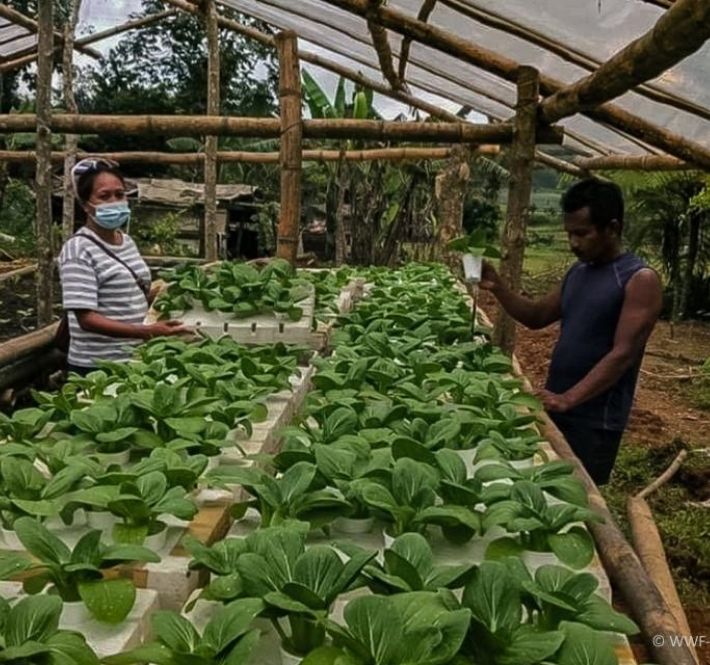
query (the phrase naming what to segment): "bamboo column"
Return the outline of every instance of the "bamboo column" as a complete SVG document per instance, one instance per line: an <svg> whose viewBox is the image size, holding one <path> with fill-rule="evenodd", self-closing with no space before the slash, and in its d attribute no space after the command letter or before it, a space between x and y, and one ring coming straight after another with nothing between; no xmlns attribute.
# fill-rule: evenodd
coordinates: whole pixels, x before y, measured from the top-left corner
<svg viewBox="0 0 710 665"><path fill-rule="evenodd" d="M375 21L368 18L367 24L373 41L373 45L379 60L380 68L385 79L390 84L391 88L396 90L405 89L404 83L400 78L394 67L392 53L387 34L387 30ZM370 11L374 12L383 2L383 0L368 0Z"/></svg>
<svg viewBox="0 0 710 665"><path fill-rule="evenodd" d="M52 318L53 286L53 249L52 236L53 232L51 198L52 191L51 172L51 91L54 45L52 0L40 0L38 4L38 54L36 105L36 140L37 154L36 177L36 234L38 267L36 284L37 322L38 328L49 324Z"/></svg>
<svg viewBox="0 0 710 665"><path fill-rule="evenodd" d="M64 32L63 65L63 93L66 112L72 114L78 114L78 109L74 93L73 58L75 35L82 0L72 0L70 10L71 14L69 22L65 25ZM78 147L78 135L68 133L65 137L65 145L66 155L64 159L64 190L62 220L62 236L65 241L73 234L74 226L75 198L71 175L71 171L76 162L76 154Z"/></svg>
<svg viewBox="0 0 710 665"><path fill-rule="evenodd" d="M298 240L300 233L302 157L302 144L301 85L297 35L291 31L278 33L275 38L279 60L279 94L281 125L280 160L281 176L281 205L276 254L295 265L298 249Z"/></svg>
<svg viewBox="0 0 710 665"><path fill-rule="evenodd" d="M465 197L470 175L469 161L471 154L464 146L456 146L452 151L452 155L447 164L435 178L435 198L438 223L436 239L434 248L436 258L447 264L456 275L459 271L458 267L459 261L456 255L447 249L447 244L456 237L462 235L462 223Z"/></svg>
<svg viewBox="0 0 710 665"><path fill-rule="evenodd" d="M511 150L510 176L506 220L501 239L502 258L500 266L501 278L511 290L518 291L520 287L525 247L525 240L532 188L532 178L534 165L537 115L539 91L539 77L536 69L526 66L519 69L517 85L518 100L514 122L514 138ZM507 353L512 354L515 346L516 330L514 321L499 305L496 326L493 333L493 343L501 347Z"/></svg>
<svg viewBox="0 0 710 665"><path fill-rule="evenodd" d="M217 161L218 141L218 135L208 135L206 139L204 161L204 186L205 206L204 229L204 257L209 262L216 261L218 257L217 220L217 177L218 165ZM217 20L217 10L215 0L205 0L204 9L207 36L208 64L207 116L218 116L220 112L220 65L219 42L219 28Z"/></svg>

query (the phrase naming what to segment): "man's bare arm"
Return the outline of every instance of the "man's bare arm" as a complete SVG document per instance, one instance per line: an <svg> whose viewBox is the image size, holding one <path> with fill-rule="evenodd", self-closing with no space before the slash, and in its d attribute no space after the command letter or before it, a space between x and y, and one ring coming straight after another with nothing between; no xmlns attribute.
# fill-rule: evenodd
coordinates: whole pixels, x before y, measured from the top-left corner
<svg viewBox="0 0 710 665"><path fill-rule="evenodd" d="M565 411L587 401L604 392L614 385L639 357L650 335L662 309L662 288L658 275L650 269L644 269L637 272L627 283L624 302L616 330L612 349L599 361L585 377L562 395L555 395L546 391L541 394L546 408L551 411Z"/></svg>
<svg viewBox="0 0 710 665"><path fill-rule="evenodd" d="M537 300L533 300L513 292L505 285L493 267L489 263L484 263L480 286L494 295L508 314L518 322L530 329L541 329L561 319L561 285L545 296Z"/></svg>

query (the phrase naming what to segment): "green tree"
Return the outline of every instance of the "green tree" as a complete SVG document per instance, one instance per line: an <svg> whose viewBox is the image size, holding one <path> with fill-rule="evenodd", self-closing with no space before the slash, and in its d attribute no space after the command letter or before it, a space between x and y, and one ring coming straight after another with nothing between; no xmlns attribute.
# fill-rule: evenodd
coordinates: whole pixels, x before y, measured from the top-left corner
<svg viewBox="0 0 710 665"><path fill-rule="evenodd" d="M207 70L207 48L204 28L199 18L183 12L179 13L139 30L127 33L99 64L84 71L78 82L77 100L83 113L119 114L145 113L160 114L204 114L206 110ZM220 34L220 57L221 75L220 86L221 112L228 115L269 116L275 112L277 75L274 51L230 30L221 29ZM91 149L165 149L166 137L151 137L110 135L96 139ZM140 16L151 14L165 9L159 0L144 0ZM224 8L224 14L248 24L255 24L252 20Z"/></svg>

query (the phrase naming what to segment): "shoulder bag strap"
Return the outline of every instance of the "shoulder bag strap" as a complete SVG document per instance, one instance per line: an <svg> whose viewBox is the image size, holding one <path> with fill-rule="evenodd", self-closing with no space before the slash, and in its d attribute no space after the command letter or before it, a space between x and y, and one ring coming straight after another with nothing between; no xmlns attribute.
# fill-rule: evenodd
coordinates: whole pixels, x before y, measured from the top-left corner
<svg viewBox="0 0 710 665"><path fill-rule="evenodd" d="M141 280L137 274L128 264L102 243L92 236L78 231L75 235L84 237L92 242L102 250L107 255L127 269L144 295L147 301L149 300L149 287Z"/></svg>

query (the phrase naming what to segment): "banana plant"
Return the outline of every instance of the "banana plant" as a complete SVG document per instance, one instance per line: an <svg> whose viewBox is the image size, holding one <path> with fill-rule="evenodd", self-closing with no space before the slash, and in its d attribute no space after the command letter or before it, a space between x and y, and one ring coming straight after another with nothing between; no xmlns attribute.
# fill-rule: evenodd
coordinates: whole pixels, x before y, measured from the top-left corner
<svg viewBox="0 0 710 665"><path fill-rule="evenodd" d="M449 595L419 591L388 596L373 595L354 598L344 609L345 627L329 620L327 629L333 640L333 645L319 648L303 660L303 665L334 665L345 662L354 665L443 665L454 661L466 636L472 614L468 609L460 608L456 600Z"/></svg>
<svg viewBox="0 0 710 665"><path fill-rule="evenodd" d="M60 597L47 595L23 597L12 605L5 599L0 597L0 661L9 665L94 665L99 665L99 660L82 635L58 628L63 605Z"/></svg>
<svg viewBox="0 0 710 665"><path fill-rule="evenodd" d="M263 602L255 597L237 600L218 609L200 634L188 619L173 611L157 611L151 617L152 634L155 640L124 653L111 656L103 659L104 665L135 665L149 662L158 665L171 665L181 663L193 665L246 665L260 637L259 630L251 627L263 609Z"/></svg>
<svg viewBox="0 0 710 665"><path fill-rule="evenodd" d="M105 545L100 542L101 531L91 530L83 536L72 550L34 518L22 517L15 522L16 533L32 559L15 553L0 553L0 578L11 579L20 574L25 574L23 586L26 593L37 594L48 588L50 594L55 593L65 602L83 602L93 617L100 621L113 624L122 622L135 604L136 592L132 580L123 578L107 579L103 578L103 571L121 564L137 562L160 562L160 557L147 548L135 545Z"/></svg>

